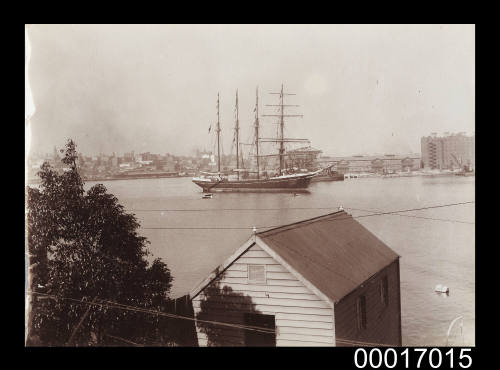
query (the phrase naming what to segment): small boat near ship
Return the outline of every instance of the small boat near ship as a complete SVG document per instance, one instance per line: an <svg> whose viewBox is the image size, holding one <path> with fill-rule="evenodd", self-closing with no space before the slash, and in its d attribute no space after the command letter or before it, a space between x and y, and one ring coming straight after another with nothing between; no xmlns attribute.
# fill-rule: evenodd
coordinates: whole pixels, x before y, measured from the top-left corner
<svg viewBox="0 0 500 370"><path fill-rule="evenodd" d="M255 157L256 161L256 170L244 169L240 168L240 155L238 103L238 94L236 91L236 117L235 130L236 156L236 169L232 170L236 173L236 178L221 173L220 135L219 94L217 97L217 121L216 125L217 143L217 172L209 174L205 173L192 179L193 183L201 187L204 192L225 191L291 191L295 192L300 191L304 191L309 185L314 177L318 175L323 169L316 171L310 171L303 173L295 173L286 167L285 159L286 155L284 142L307 142L310 140L302 139L284 138L285 117L301 116L284 114L284 107L289 106L284 104L284 95L291 95L283 92L283 84L279 93L272 94L279 94L279 104L274 106L279 107L279 114L267 115L262 116L268 116L279 117L279 128L277 138L261 138L259 135L259 97L257 88L256 95L254 130L254 141L251 145L255 145L256 153ZM259 157L279 156L279 168L276 175L269 176L267 171L261 171ZM279 143L279 147L278 154L264 155L259 155L260 142L270 142Z"/></svg>

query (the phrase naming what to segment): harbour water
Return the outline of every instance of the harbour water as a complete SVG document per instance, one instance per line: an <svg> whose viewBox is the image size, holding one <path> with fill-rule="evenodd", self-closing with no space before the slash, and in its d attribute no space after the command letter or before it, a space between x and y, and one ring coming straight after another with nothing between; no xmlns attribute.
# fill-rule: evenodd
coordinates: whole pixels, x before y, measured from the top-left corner
<svg viewBox="0 0 500 370"><path fill-rule="evenodd" d="M260 227L275 226L336 211L340 205L355 217L381 211L385 212L470 201L475 199L475 177L446 176L440 177L359 178L338 182L323 182L311 184L309 193L296 195L288 193L218 193L211 199L202 199L200 189L187 178L171 178L107 181L102 182L111 193L115 194L124 207L137 215L142 227L141 233L149 239L153 257L161 257L168 265L174 277L172 296L177 297L187 293L212 270L226 259L251 235L253 226ZM451 320L463 315L463 335L460 335L460 325L455 326L449 339L451 345L475 345L475 204L468 204L419 211L405 212L403 216L392 214L357 218L361 223L401 256L400 265L403 346L440 346L446 344L446 333ZM450 287L449 295L435 293L434 288L438 283ZM92 186L95 182L87 182L86 187Z"/></svg>

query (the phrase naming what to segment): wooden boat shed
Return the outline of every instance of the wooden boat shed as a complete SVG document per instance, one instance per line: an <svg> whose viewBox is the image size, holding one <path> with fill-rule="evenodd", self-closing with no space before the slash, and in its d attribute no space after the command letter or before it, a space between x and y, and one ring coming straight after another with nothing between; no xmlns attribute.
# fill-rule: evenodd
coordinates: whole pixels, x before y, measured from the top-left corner
<svg viewBox="0 0 500 370"><path fill-rule="evenodd" d="M195 317L198 345L203 346L340 346L401 345L401 322L399 256L344 210L253 234L236 252L190 292Z"/></svg>

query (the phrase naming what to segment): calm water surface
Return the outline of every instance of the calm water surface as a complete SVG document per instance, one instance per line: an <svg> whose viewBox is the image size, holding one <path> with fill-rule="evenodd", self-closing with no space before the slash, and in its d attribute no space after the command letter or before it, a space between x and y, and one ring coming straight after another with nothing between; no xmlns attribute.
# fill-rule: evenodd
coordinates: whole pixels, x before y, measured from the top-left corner
<svg viewBox="0 0 500 370"><path fill-rule="evenodd" d="M143 227L163 227L172 229L143 229L142 234L148 238L153 255L166 261L175 279L172 291L174 297L186 294L201 280L235 251L251 234L251 227L274 226L320 215L336 210L340 204L354 217L376 211L392 211L475 200L475 177L446 176L442 177L361 178L337 182L314 183L309 187L310 193L297 196L285 193L217 193L213 199L201 199L201 190L187 178L104 181L109 191L117 196L123 205L137 215ZM400 255L403 345L445 345L448 326L455 317L464 316L462 337L458 325L453 331L450 344L475 345L475 225L475 208L473 204L404 213L415 217L389 215L362 217L357 220ZM433 288L438 284L447 285L450 289L449 296L436 294ZM291 208L315 207L324 209L304 210ZM465 223L436 220L437 219L459 220ZM262 210L267 208L281 208L285 210ZM181 229L191 227L209 229ZM89 181L87 188L95 183ZM233 210L244 208L253 210Z"/></svg>

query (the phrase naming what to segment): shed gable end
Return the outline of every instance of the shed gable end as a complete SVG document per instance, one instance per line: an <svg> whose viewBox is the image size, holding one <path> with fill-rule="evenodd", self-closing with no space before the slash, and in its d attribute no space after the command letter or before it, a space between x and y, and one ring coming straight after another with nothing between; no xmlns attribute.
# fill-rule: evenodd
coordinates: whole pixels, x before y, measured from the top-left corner
<svg viewBox="0 0 500 370"><path fill-rule="evenodd" d="M331 306L318 296L300 281L274 258L258 245L254 244L238 257L210 284L201 290L199 294L193 298L193 306L196 317L203 317L203 313L210 312L210 317L216 321L228 319L233 323L238 323L245 313L252 312L273 316L275 320L276 345L288 346L295 345L302 346L335 345L333 310ZM197 332L200 345L218 345L211 332L206 330L197 321ZM244 340L245 336L234 331L226 332L229 342L222 341L224 345L245 345ZM263 266L265 283L254 283L248 273L257 266Z"/></svg>

